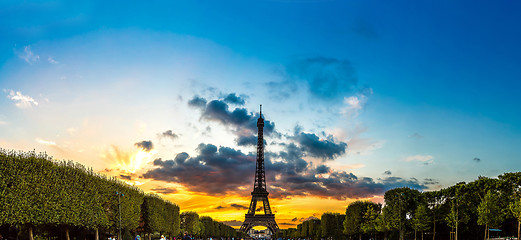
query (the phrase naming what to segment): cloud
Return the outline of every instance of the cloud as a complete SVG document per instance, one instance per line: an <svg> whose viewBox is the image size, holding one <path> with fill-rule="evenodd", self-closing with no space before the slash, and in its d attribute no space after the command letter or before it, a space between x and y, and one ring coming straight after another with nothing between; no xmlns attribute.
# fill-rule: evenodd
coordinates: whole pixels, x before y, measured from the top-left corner
<svg viewBox="0 0 521 240"><path fill-rule="evenodd" d="M146 152L150 152L154 147L152 141L140 141L142 142L138 142L134 144L137 147L141 148Z"/></svg>
<svg viewBox="0 0 521 240"><path fill-rule="evenodd" d="M236 108L232 110L229 110L229 105L222 100L213 100L208 102L204 99L198 97L194 97L193 99L189 101L188 105L194 107L202 109L201 118L204 120L220 122L222 124L226 126L234 127L238 133L240 130L249 130L252 134L257 132L257 120L259 116L258 114L249 113L245 108ZM264 120L264 133L267 135L271 135L275 130L275 125L272 121Z"/></svg>
<svg viewBox="0 0 521 240"><path fill-rule="evenodd" d="M237 192L239 187L251 184L255 167L256 157L252 155L245 155L241 151L226 147L220 147L218 148L214 145L201 143L196 150L200 155L191 158L187 153L180 153L172 160L167 160L157 159L152 163L157 167L145 173L143 177L164 181L181 183L185 185L190 191L206 193L214 195L223 195L229 192Z"/></svg>
<svg viewBox="0 0 521 240"><path fill-rule="evenodd" d="M293 137L300 145L305 152L309 155L313 157L317 157L326 160L331 160L338 156L343 154L346 152L347 144L343 142L336 143L332 136L329 136L325 139L321 139L316 135L312 133L308 133L300 132Z"/></svg>
<svg viewBox="0 0 521 240"><path fill-rule="evenodd" d="M305 218L301 218L297 221L304 222L310 220L320 220L316 217L312 216Z"/></svg>
<svg viewBox="0 0 521 240"><path fill-rule="evenodd" d="M9 124L5 121L0 120L0 125L6 125Z"/></svg>
<svg viewBox="0 0 521 240"><path fill-rule="evenodd" d="M476 157L472 160L478 163L482 160L481 159L477 157Z"/></svg>
<svg viewBox="0 0 521 240"><path fill-rule="evenodd" d="M287 84L291 85L291 83L300 84L305 84L312 96L320 99L331 100L336 99L339 97L344 97L346 94L354 91L358 82L355 70L350 61L333 58L321 57L314 57L310 58L298 59L288 64L285 69Z"/></svg>
<svg viewBox="0 0 521 240"><path fill-rule="evenodd" d="M47 59L49 63L54 64L58 64L60 63L53 58L54 57L49 56L48 59Z"/></svg>
<svg viewBox="0 0 521 240"><path fill-rule="evenodd" d="M415 156L410 156L406 158L405 157L405 161L410 162L415 161L425 163L423 164L427 165L433 162L434 157L430 155L413 155Z"/></svg>
<svg viewBox="0 0 521 240"><path fill-rule="evenodd" d="M223 100L225 102L231 104L239 105L243 105L245 104L245 100L242 98L235 95L237 94L233 93L229 93Z"/></svg>
<svg viewBox="0 0 521 240"><path fill-rule="evenodd" d="M239 136L236 140L238 146L247 146L252 145L250 146L255 146L257 145L258 137L254 135L249 135L251 136Z"/></svg>
<svg viewBox="0 0 521 240"><path fill-rule="evenodd" d="M195 97L188 101L188 105L192 107L202 108L204 109L206 105L207 102L206 99L196 96Z"/></svg>
<svg viewBox="0 0 521 240"><path fill-rule="evenodd" d="M316 170L316 174L322 174L329 173L331 169L328 167L324 165L320 165L318 166L317 166Z"/></svg>
<svg viewBox="0 0 521 240"><path fill-rule="evenodd" d="M173 188L153 188L152 190L156 192L156 193L165 194L172 194L177 192L177 189Z"/></svg>
<svg viewBox="0 0 521 240"><path fill-rule="evenodd" d="M7 99L8 98L15 102L15 104L18 108L23 109L32 108L33 105L36 106L38 105L38 101L37 103L32 97L24 95L19 91L16 91L4 89L4 92L8 93Z"/></svg>
<svg viewBox="0 0 521 240"><path fill-rule="evenodd" d="M359 92L352 96L346 97L344 97L343 103L344 105L342 109L341 107L340 113L349 118L354 118L358 116L360 112L365 106L367 102L369 96L373 94L373 92L372 88L364 88L359 91Z"/></svg>
<svg viewBox="0 0 521 240"><path fill-rule="evenodd" d="M238 146L257 146L258 138L258 136L254 135L251 135L247 136L238 136L237 140L236 138L235 140ZM267 145L267 142L264 138L263 141L264 145Z"/></svg>
<svg viewBox="0 0 521 240"><path fill-rule="evenodd" d="M423 184L428 185L434 185L439 184L439 181L431 178L425 178Z"/></svg>
<svg viewBox="0 0 521 240"><path fill-rule="evenodd" d="M278 225L291 226L295 226L296 224L287 223L281 222L283 223L278 223Z"/></svg>
<svg viewBox="0 0 521 240"><path fill-rule="evenodd" d="M392 175L392 172L389 170L386 171L382 174L387 175Z"/></svg>
<svg viewBox="0 0 521 240"><path fill-rule="evenodd" d="M180 135L176 134L171 130L168 130L160 134L161 137L165 137L173 139L177 139L179 136Z"/></svg>
<svg viewBox="0 0 521 240"><path fill-rule="evenodd" d="M416 179L405 179L397 177L390 177L376 180L366 177L358 177L353 174L342 171L336 171L322 165L315 167L302 159L302 150L296 145L292 143L283 145L284 150L277 153L271 152L265 152L266 179L271 198L283 198L291 196L314 196L339 199L354 198L364 198L382 194L389 189L406 186L417 189L426 189L425 185ZM247 154L232 148L201 143L197 149L197 155L192 157L186 153L180 153L172 160L156 159L153 163L155 167L142 175L145 178L182 184L190 191L212 195L223 195L233 193L243 196L249 196L255 169L256 157L252 152Z"/></svg>
<svg viewBox="0 0 521 240"><path fill-rule="evenodd" d="M30 45L24 47L24 51L23 52L18 54L19 58L23 59L25 61L30 64L35 63L33 62L38 62L40 59L40 57L32 52L31 47Z"/></svg>
<svg viewBox="0 0 521 240"><path fill-rule="evenodd" d="M230 204L230 206L237 209L244 210L249 209L248 207L243 205L237 204Z"/></svg>
<svg viewBox="0 0 521 240"><path fill-rule="evenodd" d="M133 178L129 175L125 175L121 174L122 175L119 175L121 179L130 180Z"/></svg>
<svg viewBox="0 0 521 240"><path fill-rule="evenodd" d="M37 138L36 141L41 144L48 146L57 146L57 144L55 142L41 139L39 138Z"/></svg>

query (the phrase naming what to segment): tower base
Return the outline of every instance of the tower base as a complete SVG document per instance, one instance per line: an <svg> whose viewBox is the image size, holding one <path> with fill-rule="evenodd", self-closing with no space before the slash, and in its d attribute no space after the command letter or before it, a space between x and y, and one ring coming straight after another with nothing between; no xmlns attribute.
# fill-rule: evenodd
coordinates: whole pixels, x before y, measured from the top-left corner
<svg viewBox="0 0 521 240"><path fill-rule="evenodd" d="M257 226L264 226L268 228L271 232L273 234L275 234L279 229L279 228L275 220L275 218L274 214L256 215L250 214L246 214L245 216L245 220L241 226L240 231L247 233L252 227Z"/></svg>

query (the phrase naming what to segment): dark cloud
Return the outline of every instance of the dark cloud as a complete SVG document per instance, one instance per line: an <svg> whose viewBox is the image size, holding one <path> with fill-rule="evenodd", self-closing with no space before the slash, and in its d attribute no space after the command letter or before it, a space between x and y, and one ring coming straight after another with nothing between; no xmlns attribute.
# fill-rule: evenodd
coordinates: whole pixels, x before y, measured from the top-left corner
<svg viewBox="0 0 521 240"><path fill-rule="evenodd" d="M387 175L392 175L392 172L389 170L386 171L382 174Z"/></svg>
<svg viewBox="0 0 521 240"><path fill-rule="evenodd" d="M291 86L291 83L295 83L299 84L304 83L312 95L320 99L332 100L344 97L347 93L351 93L355 90L357 83L357 79L355 71L350 61L333 58L319 57L300 59L287 65L285 71L287 79L285 84Z"/></svg>
<svg viewBox="0 0 521 240"><path fill-rule="evenodd" d="M318 218L314 216L309 216L311 217L303 218L299 219L299 221L304 222L310 220L320 220Z"/></svg>
<svg viewBox="0 0 521 240"><path fill-rule="evenodd" d="M231 205L224 207L226 206L221 206L221 205L215 208L215 209L219 210L222 209L233 208L241 210L247 210L248 208L248 207L243 205L237 204L229 204Z"/></svg>
<svg viewBox="0 0 521 240"><path fill-rule="evenodd" d="M120 175L120 177L121 179L130 180L132 179L131 176L127 175Z"/></svg>
<svg viewBox="0 0 521 240"><path fill-rule="evenodd" d="M293 137L300 144L304 151L313 157L317 157L319 158L332 160L337 156L344 154L347 148L347 144L343 142L335 143L334 139L330 136L326 139L321 139L316 135L312 133L304 133L302 132Z"/></svg>
<svg viewBox="0 0 521 240"><path fill-rule="evenodd" d="M163 194L170 194L178 192L177 189L173 188L153 188L152 190L158 193Z"/></svg>
<svg viewBox="0 0 521 240"><path fill-rule="evenodd" d="M324 165L319 165L318 167L317 165L316 172L318 174L324 174L329 172L330 170L330 168Z"/></svg>
<svg viewBox="0 0 521 240"><path fill-rule="evenodd" d="M278 225L292 226L295 226L295 224L287 223L278 223Z"/></svg>
<svg viewBox="0 0 521 240"><path fill-rule="evenodd" d="M428 185L434 185L439 184L439 181L436 180L431 178L425 178L423 184Z"/></svg>
<svg viewBox="0 0 521 240"><path fill-rule="evenodd" d="M192 103L192 99L189 103L190 106L195 106L202 109L201 119L219 122L224 125L234 127L237 131L244 130L249 130L252 134L257 132L257 120L260 116L257 114L250 113L244 108L236 108L232 110L229 110L229 105L225 101L221 100L213 100L207 103L205 99L205 101L199 100L194 100L198 104ZM264 132L266 135L270 135L274 133L275 125L272 121L264 120ZM203 102L207 104L201 105Z"/></svg>
<svg viewBox="0 0 521 240"><path fill-rule="evenodd" d="M291 221L295 222L298 221L298 217L297 219L296 217L291 220Z"/></svg>
<svg viewBox="0 0 521 240"><path fill-rule="evenodd" d="M148 152L153 149L153 145L152 141L140 141L142 142L138 142L134 144L136 146L143 149L144 151Z"/></svg>
<svg viewBox="0 0 521 240"><path fill-rule="evenodd" d="M290 196L307 196L330 197L338 199L355 198L364 198L382 194L389 189L406 186L417 189L426 189L426 185L415 179L405 179L397 177L389 177L376 180L366 177L358 177L353 174L342 171L335 171L323 165L314 166L302 159L302 149L291 143L283 145L284 150L278 153L270 152L265 152L265 159L266 179L271 198L284 198ZM146 178L182 184L191 191L216 195L223 195L229 193L235 193L246 197L250 193L254 176L256 156L251 153L245 154L238 150L226 147L218 147L211 144L200 144L197 149L198 155L193 157L185 153L180 153L172 160L156 159L153 163L156 168L148 171L142 176ZM318 175L327 172L329 176L323 177Z"/></svg>
<svg viewBox="0 0 521 240"><path fill-rule="evenodd" d="M179 135L174 133L172 130L168 130L160 134L161 137L166 137L168 138L175 139L179 137Z"/></svg>
<svg viewBox="0 0 521 240"><path fill-rule="evenodd" d="M479 163L481 160L482 159L476 157L472 160Z"/></svg>
<svg viewBox="0 0 521 240"><path fill-rule="evenodd" d="M148 171L142 177L171 182L182 183L192 191L206 193L214 195L223 195L229 192L238 192L238 188L249 184L253 182L252 177L255 170L255 166L256 156L243 154L241 151L226 147L217 147L211 144L200 144L197 149L199 156L191 157L186 153L181 153L176 156L174 160L168 160L156 159L153 163L157 168Z"/></svg>
<svg viewBox="0 0 521 240"><path fill-rule="evenodd" d="M190 100L189 99L188 105L192 107L204 108L205 107L207 102L206 99L196 96L195 97Z"/></svg>
<svg viewBox="0 0 521 240"><path fill-rule="evenodd" d="M248 207L243 205L237 204L230 204L231 207L238 209L243 209L241 210L249 209Z"/></svg>
<svg viewBox="0 0 521 240"><path fill-rule="evenodd" d="M249 135L251 136L239 136L236 140L238 146L248 146L250 145L255 146L257 145L258 137L254 135Z"/></svg>
<svg viewBox="0 0 521 240"><path fill-rule="evenodd" d="M228 94L223 100L225 102L231 104L239 105L243 105L245 104L245 100L242 98L238 96L234 93L230 93L232 94Z"/></svg>

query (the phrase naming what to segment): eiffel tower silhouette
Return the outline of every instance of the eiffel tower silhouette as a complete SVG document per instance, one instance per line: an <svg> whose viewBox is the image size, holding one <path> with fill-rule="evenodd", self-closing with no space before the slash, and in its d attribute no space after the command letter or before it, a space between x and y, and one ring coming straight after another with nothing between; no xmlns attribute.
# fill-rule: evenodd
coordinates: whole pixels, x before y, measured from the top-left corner
<svg viewBox="0 0 521 240"><path fill-rule="evenodd" d="M248 212L245 216L245 219L240 229L240 231L247 233L253 226L264 226L268 228L273 235L279 230L279 228L275 220L275 216L272 212L269 204L268 197L269 194L266 189L264 162L264 143L263 136L264 120L262 114L262 105L260 105L260 115L257 122L258 131L257 154L256 169L255 173L254 188L251 193L252 197ZM263 203L264 215L256 214L256 207L258 201Z"/></svg>

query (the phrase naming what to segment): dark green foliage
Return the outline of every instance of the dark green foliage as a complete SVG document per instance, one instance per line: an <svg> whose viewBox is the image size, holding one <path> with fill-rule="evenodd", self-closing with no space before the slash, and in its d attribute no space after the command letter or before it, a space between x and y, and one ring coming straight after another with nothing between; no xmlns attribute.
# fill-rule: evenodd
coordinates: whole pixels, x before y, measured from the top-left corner
<svg viewBox="0 0 521 240"><path fill-rule="evenodd" d="M199 216L196 212L188 211L189 212L185 212L181 213L180 218L180 225L182 232L189 232L187 233L193 236L198 235L199 235L201 230Z"/></svg>
<svg viewBox="0 0 521 240"><path fill-rule="evenodd" d="M343 223L344 229L344 233L348 235L359 235L359 236L363 233L371 233L375 231L375 221L381 209L381 205L379 204L368 201L356 201L348 205L346 209L346 217Z"/></svg>
<svg viewBox="0 0 521 240"><path fill-rule="evenodd" d="M500 207L498 194L491 191L488 191L482 201L478 206L478 219L477 221L479 225L484 225L495 228L499 227L503 219L504 214L502 209Z"/></svg>
<svg viewBox="0 0 521 240"><path fill-rule="evenodd" d="M420 204L417 208L414 215L412 219L412 227L415 231L416 232L421 232L423 236L423 232L429 229L430 225L430 217L429 215L427 206L424 204Z"/></svg>
<svg viewBox="0 0 521 240"><path fill-rule="evenodd" d="M179 207L171 202L162 199L156 195L145 195L144 200L142 206L142 211L144 224L143 228L146 233L160 232L175 235L179 233Z"/></svg>
<svg viewBox="0 0 521 240"><path fill-rule="evenodd" d="M126 227L123 231L123 234L122 239L125 240L133 240L132 234L130 232Z"/></svg>
<svg viewBox="0 0 521 240"><path fill-rule="evenodd" d="M338 213L333 213L327 212L321 215L321 225L322 237L326 238L327 239L341 239L343 236L343 223L345 219L346 216Z"/></svg>
<svg viewBox="0 0 521 240"><path fill-rule="evenodd" d="M0 149L0 226L26 226L45 232L49 229L58 229L63 235L66 229L79 232L97 229L106 232L116 233L119 228L119 201L121 201L121 227L130 231L136 229L142 216L143 199L145 195L140 189L128 185L114 178L108 178L72 161L57 161L44 154L32 152L17 152ZM179 225L179 206L155 197L156 201L162 204L146 208L147 212L153 215L158 212L162 219L154 222L162 231L174 234L178 233ZM117 192L122 194L118 200ZM145 219L145 225L150 223Z"/></svg>

